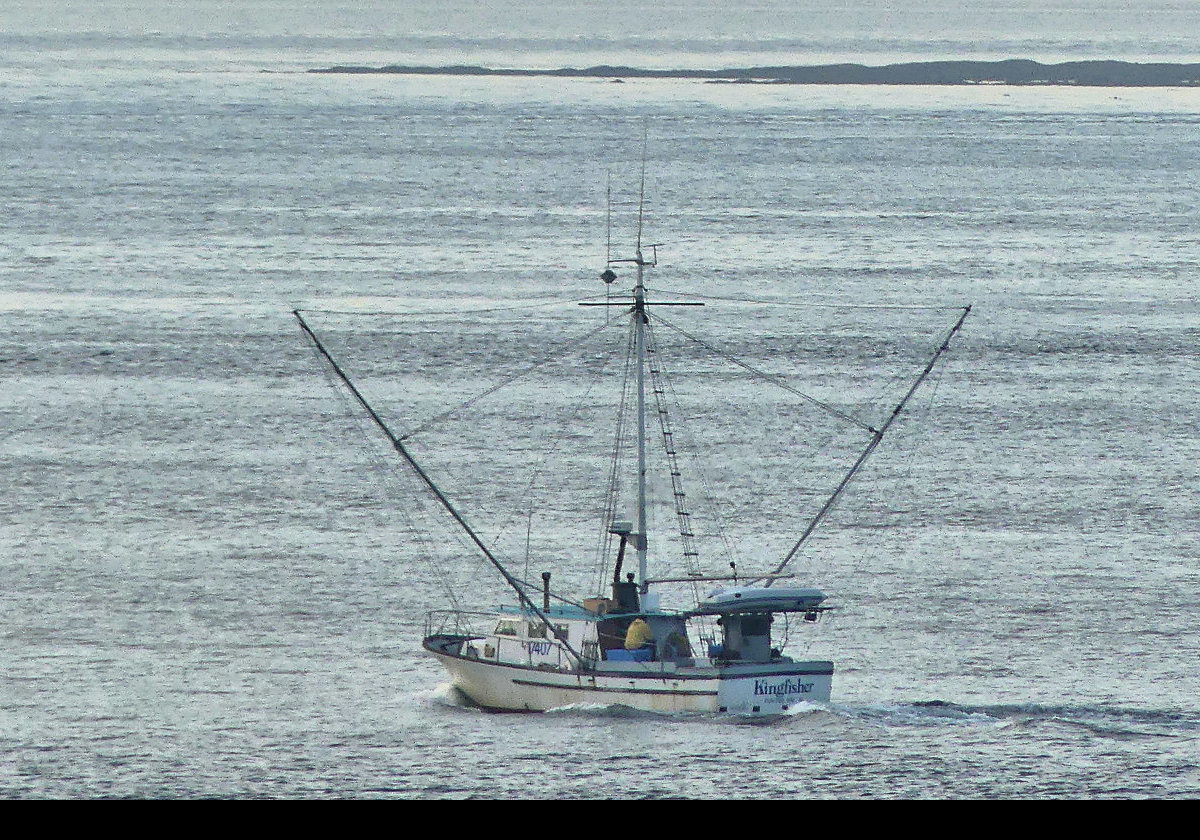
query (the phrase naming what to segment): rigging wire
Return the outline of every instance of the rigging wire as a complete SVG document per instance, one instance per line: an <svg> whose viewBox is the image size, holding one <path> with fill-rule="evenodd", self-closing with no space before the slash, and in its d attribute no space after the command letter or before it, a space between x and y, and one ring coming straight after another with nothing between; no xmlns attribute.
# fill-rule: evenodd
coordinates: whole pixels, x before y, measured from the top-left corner
<svg viewBox="0 0 1200 840"><path fill-rule="evenodd" d="M895 499L902 496L911 500L916 492L913 480L916 460L922 445L926 441L928 424L920 419L929 417L933 412L939 388L948 366L940 366L931 380L928 400L924 400L924 409L912 412L912 420L903 426L916 430L916 443L900 446L907 454L902 467L888 488L883 488L883 492L874 492L877 486L873 483L868 483L860 501L850 507L860 515L863 510L882 504L888 511L895 511ZM858 550L854 552L855 562L849 570L855 578L867 564L869 558L883 555L881 548L891 529L869 526L862 540L857 542ZM911 541L906 539L901 542L900 557L912 550ZM829 613L830 618L836 618L837 612ZM893 436L893 444L902 433Z"/></svg>
<svg viewBox="0 0 1200 840"><path fill-rule="evenodd" d="M486 398L510 386L535 372L550 362L555 361L567 350L585 343L596 335L609 327L608 322L597 326L578 339L558 345L553 352L534 362L525 369L471 397L457 405L449 409L431 417L408 431L398 435L398 440L405 441L423 432L427 431Z"/></svg>
<svg viewBox="0 0 1200 840"><path fill-rule="evenodd" d="M960 310L961 306L954 304L928 305L918 304L863 304L829 303L806 301L785 301L774 299L762 299L693 293L655 287L653 291L657 294L666 294L698 300L743 303L805 309L832 309L890 311L924 311L939 312ZM681 275L704 279L703 275L690 274L685 271L679 271Z"/></svg>
<svg viewBox="0 0 1200 840"><path fill-rule="evenodd" d="M545 614L505 567L489 549L476 532L462 516L449 499L429 476L342 369L298 311L294 310L294 314L303 331L321 352L346 389L350 391L378 428L387 438L393 447L436 498L446 512L451 515L480 551L520 598L524 609L537 616L551 631L564 648L578 661L582 661L583 657L570 642L564 632L556 625L552 625Z"/></svg>
<svg viewBox="0 0 1200 840"><path fill-rule="evenodd" d="M603 594L608 576L608 559L611 555L613 536L611 526L615 518L616 508L621 494L622 456L626 441L626 427L627 407L632 388L633 347L635 339L632 324L626 333L626 349L620 397L616 418L616 426L607 487L596 565L598 577L594 591Z"/></svg>
<svg viewBox="0 0 1200 840"><path fill-rule="evenodd" d="M694 467L694 472L702 491L699 495L709 508L708 515L715 533L722 547L717 552L731 568L736 568L738 558L724 526L725 519L716 494L708 477L708 473L700 459L701 448L688 431L688 426L685 424L680 427L683 431L676 431L675 435L686 439L682 448L688 455ZM660 356L661 381L664 385L665 399L674 409L674 413L683 418L682 402L676 390L674 377L667 375L667 371L661 364ZM654 337L657 352L657 333ZM695 594L699 601L699 592Z"/></svg>
<svg viewBox="0 0 1200 840"><path fill-rule="evenodd" d="M745 370L753 376L772 384L836 416L872 433L879 434L873 427L862 422L852 415L835 408L790 386L779 377L757 369L722 351L667 320L656 313L648 313L650 318L721 358ZM399 437L402 441L428 429L525 377L557 358L560 354L557 350L554 354L537 361L528 368L505 381L474 396L457 406L430 419L418 427ZM878 305L792 304L776 301L766 301L743 298L725 298L713 296L689 295L696 298L784 306L804 306L821 308L896 310L941 310L948 307ZM611 513L616 505L618 473L617 467L622 449L623 427L619 420L614 448L613 469L610 484L614 489L606 495L604 525L610 525ZM579 347L602 332L610 324L607 322L589 331L582 337L559 345L566 348ZM520 306L463 311L457 311L454 315L534 309L539 306ZM613 536L605 526L601 550L603 559L608 557ZM531 496L533 487L540 478L546 458L543 457L531 480L525 496ZM445 587L448 598L457 610L459 606L453 590L443 576L437 576L441 584ZM621 403L625 407L627 396L629 373L629 362L627 358L623 379ZM401 507L411 531L424 545L427 540L408 516L407 510ZM595 384L594 380L569 416L576 417ZM942 370L935 376L929 402L930 408L936 398L937 388L941 381ZM673 383L663 372L662 379L664 396L668 387L677 401ZM536 591L538 587L527 580L514 580L526 591ZM657 354L657 339L648 328L647 337L652 346L649 352ZM333 389L342 396L342 402L349 407L350 403L349 395L340 386ZM358 411L348 410L347 415L353 417L361 427L365 422ZM911 453L908 462L906 475L910 480L915 453ZM336 384L331 372L325 363L321 368L327 379ZM720 516L715 519L721 539L728 544L728 539L719 527ZM606 366L616 346L610 348L602 367ZM552 593L552 598L565 603L575 603ZM606 577L606 572L602 567L600 579L601 588ZM558 447L557 443L544 455L552 454ZM660 421L666 407L660 403ZM552 302L541 306L555 306L560 302ZM313 353L320 358L318 350L314 346ZM371 447L372 454L378 456L377 450ZM337 310L311 310L325 312L334 312ZM388 473L399 472L395 466ZM433 552L424 552L426 557L431 557ZM434 312L423 312L419 314L439 314ZM526 566L528 566L528 549L526 555ZM680 296L690 296L683 292ZM619 412L618 416L623 416L624 412ZM664 437L669 434L664 429ZM785 626L785 639L788 630Z"/></svg>
<svg viewBox="0 0 1200 840"><path fill-rule="evenodd" d="M719 357L746 370L754 376L770 383L824 410L831 415L838 417L874 435L877 429L855 417L840 410L825 402L792 387L777 376L760 370L694 336L656 313L651 313L651 317Z"/></svg>
<svg viewBox="0 0 1200 840"><path fill-rule="evenodd" d="M395 506L403 522L405 535L419 545L417 555L454 610L461 611L462 607L452 583L445 570L437 565L435 559L438 555L429 536L434 530L445 531L464 547L462 538L453 530L446 528L443 520L432 515L424 495L406 487L403 479L409 475L394 459L386 457L376 444L374 429L335 376L328 362L312 342L306 342L316 360L318 368L337 397L337 402L342 408L344 416L359 432L354 438L369 467L390 497L416 501L414 505L402 504ZM422 527L414 517L414 513L421 515L426 524Z"/></svg>
<svg viewBox="0 0 1200 840"><path fill-rule="evenodd" d="M528 507L530 530L535 507L533 502L535 489L545 471L545 466L565 443L566 435L551 436L548 428L542 435L543 444L548 438L551 443L539 447L540 456L518 501L513 507L517 512ZM558 426L564 427L581 415L583 406L587 402L616 351L618 345L614 342L610 342L598 365L591 368L592 374L585 389L570 411L563 416ZM516 517L511 517L499 525L497 532L491 543L495 547L505 531L512 525ZM592 330L592 337L603 329ZM576 369L585 370L584 366L580 364ZM528 549L525 559L528 563Z"/></svg>
<svg viewBox="0 0 1200 840"><path fill-rule="evenodd" d="M939 360L949 349L950 343L972 311L972 305L963 307L960 315L954 325L943 337L940 345L930 358L921 372L881 426L874 433L871 440L842 479L837 488L809 523L795 544L772 571L772 575L778 574L786 567L825 517L883 439L885 434L901 414L904 408L933 370ZM767 579L764 585L770 587L774 579Z"/></svg>
<svg viewBox="0 0 1200 840"><path fill-rule="evenodd" d="M464 308L448 310L420 309L394 310L367 310L363 309L349 310L310 308L294 310L303 314L308 313L362 317L392 317L407 318L429 316L459 316L503 312L526 311L576 304L580 301L594 300L604 297L603 293L548 300L537 302L528 302L500 307Z"/></svg>
<svg viewBox="0 0 1200 840"><path fill-rule="evenodd" d="M803 444L807 453L806 458L814 461L818 459L840 441L845 441L846 437L845 429L829 428L828 433L821 437L816 437L805 440ZM724 555L732 567L736 569L734 565L739 559L723 528L719 534L725 545ZM721 522L725 518L720 515L720 504L717 494L709 490L708 495L714 511L714 521ZM697 466L697 474L706 481L706 473L702 468L696 451L693 451L692 457ZM740 361L726 354L717 354L722 358L732 361L740 367L747 368ZM863 403L858 413L862 414L862 409L871 408L874 404L870 401ZM691 337L676 329L682 335L690 340ZM783 389L790 392L792 390L784 384ZM660 322L662 317L655 315ZM678 395L673 398L678 402Z"/></svg>
<svg viewBox="0 0 1200 840"><path fill-rule="evenodd" d="M671 481L676 516L682 544L684 567L689 574L700 574L699 555L694 546L694 525L690 522L692 515L686 504L686 494L678 464L679 447L675 440L676 433L666 405L666 371L659 353L655 333L648 322L645 330L646 348L651 386L661 435Z"/></svg>
<svg viewBox="0 0 1200 840"><path fill-rule="evenodd" d="M687 505L678 455L681 450L689 451L698 466L697 448L679 442L688 435L679 433L670 421L668 402L678 408L680 403L671 378L667 373L658 346L657 335L648 322L645 331L647 342L647 352L652 360L650 364L651 380L671 483L680 534L684 567L688 574L698 577L703 573L697 541L697 522ZM702 641L706 634L715 638L712 616L697 616L694 632ZM722 525L722 519L718 510L711 520L727 551L726 557L731 568L736 569ZM701 601L700 581L690 581L693 605ZM704 471L698 467L696 471L706 492L700 495L702 500L708 498ZM682 417L680 409L677 414Z"/></svg>

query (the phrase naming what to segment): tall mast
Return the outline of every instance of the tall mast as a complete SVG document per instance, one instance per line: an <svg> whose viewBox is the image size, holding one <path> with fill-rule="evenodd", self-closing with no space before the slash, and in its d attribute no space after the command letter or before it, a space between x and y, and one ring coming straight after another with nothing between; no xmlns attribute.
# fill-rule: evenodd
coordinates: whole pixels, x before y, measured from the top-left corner
<svg viewBox="0 0 1200 840"><path fill-rule="evenodd" d="M637 361L637 430L638 466L637 521L637 546L640 585L643 595L647 590L647 539L646 494L647 470L646 458L645 391L645 293L643 278L645 264L640 246L636 252L637 281L634 291L634 305L633 312Z"/></svg>
<svg viewBox="0 0 1200 840"><path fill-rule="evenodd" d="M633 263L636 267L637 275L632 297L632 311L636 364L637 408L637 504L635 531L629 534L629 540L634 546L638 556L640 590L643 594L648 590L647 487L645 371L646 363L645 336L649 305L646 300L644 281L644 269L657 266L657 248L662 243L647 243L651 253L649 261L644 257L643 244L644 212L645 206L646 142L644 137L638 209L638 219L635 257L613 259L609 250L606 269L599 277L609 286L618 278L611 266L620 263ZM606 296L605 302L580 302L580 306L628 306L631 300L626 297L614 300ZM698 301L654 301L653 306L673 306L692 307L705 305ZM626 543L623 538L619 556L623 557Z"/></svg>
<svg viewBox="0 0 1200 840"><path fill-rule="evenodd" d="M647 144L644 133L639 199L637 239L635 252L637 275L634 297L635 340L637 355L637 412L638 456L637 541L640 589L644 595L647 591L647 546L648 542L646 508L646 491L647 475L645 419L645 353L644 334L646 318L645 309L644 270L646 264L642 251Z"/></svg>

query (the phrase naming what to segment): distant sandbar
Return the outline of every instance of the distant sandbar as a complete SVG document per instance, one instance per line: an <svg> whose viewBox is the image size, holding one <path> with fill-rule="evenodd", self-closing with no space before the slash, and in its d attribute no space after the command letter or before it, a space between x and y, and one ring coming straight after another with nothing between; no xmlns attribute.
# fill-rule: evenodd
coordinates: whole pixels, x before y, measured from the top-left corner
<svg viewBox="0 0 1200 840"><path fill-rule="evenodd" d="M1112 87L1200 87L1200 64L1154 63L1096 60L1046 64L1030 60L998 61L932 61L871 66L850 63L813 66L785 66L715 69L654 69L605 65L582 68L539 69L493 68L466 65L428 66L389 65L381 67L339 66L309 70L316 73L591 78L618 80L639 78L662 79L691 79L714 83L773 84L926 85L962 85L983 84Z"/></svg>

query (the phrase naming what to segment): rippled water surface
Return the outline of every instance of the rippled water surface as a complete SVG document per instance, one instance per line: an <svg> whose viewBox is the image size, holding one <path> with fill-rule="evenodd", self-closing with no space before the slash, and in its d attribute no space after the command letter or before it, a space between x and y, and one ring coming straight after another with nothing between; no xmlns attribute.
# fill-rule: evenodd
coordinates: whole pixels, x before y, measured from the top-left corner
<svg viewBox="0 0 1200 840"><path fill-rule="evenodd" d="M331 62L525 54L554 66L575 49L555 27L495 34L413 25L400 57L386 31L370 33L295 2L294 28L250 38L227 26L138 25L138 4L107 4L110 18L56 30L6 12L0 110L6 212L0 215L0 477L0 664L0 791L9 796L1183 797L1200 794L1196 437L1200 96L1195 90L768 88L677 82L316 76L294 71ZM647 136L647 236L664 245L649 281L659 296L707 295L709 307L668 312L655 328L675 393L672 418L687 430L696 496L717 495L728 548L744 570L775 562L863 441L808 402L723 361L727 354L878 424L965 304L975 305L964 331L848 497L797 560L798 584L823 587L840 609L828 620L789 635L790 652L835 660L834 702L771 721L642 715L615 706L498 717L465 706L419 647L427 609L491 606L505 593L329 380L290 315L301 307L398 431L409 431L510 377L526 374L414 435L414 449L520 574L551 570L565 592L593 594L599 517L624 335L602 312L563 302L600 294L610 174L614 252L632 240L643 131ZM739 30L698 45L690 30L668 31L682 63L735 52L859 55L940 57L934 40L909 30L898 45L827 20L822 43L754 44ZM1039 41L1026 31L1018 46L1036 58L1138 52L1087 32ZM675 565L670 508L652 509L662 567ZM1186 47L1151 32L1141 55L1187 60ZM611 35L624 63L637 63L639 43ZM274 5L246 4L270 21Z"/></svg>

